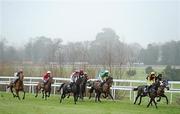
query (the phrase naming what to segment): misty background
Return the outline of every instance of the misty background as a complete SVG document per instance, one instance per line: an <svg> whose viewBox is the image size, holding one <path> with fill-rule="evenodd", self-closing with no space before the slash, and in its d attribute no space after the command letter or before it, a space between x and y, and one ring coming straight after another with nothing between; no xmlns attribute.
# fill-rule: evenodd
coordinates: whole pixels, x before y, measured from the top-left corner
<svg viewBox="0 0 180 114"><path fill-rule="evenodd" d="M166 42L172 40L178 40L180 36L180 1L178 0L52 0L54 1L46 0L45 1L39 0L25 0L27 1L20 0L1 0L0 4L1 16L1 21L0 25L1 37L8 39L9 43L13 45L15 44L19 46L24 44L28 42L29 38L40 36L44 36L54 38L61 38L63 41L63 43L81 41L91 41L95 40L96 34L101 31L102 28L112 28L119 36L121 41L129 43L138 43L142 46L146 48L149 43L157 42L156 43L162 42L160 43Z"/></svg>
<svg viewBox="0 0 180 114"><path fill-rule="evenodd" d="M114 67L118 67L118 73L122 74L121 67L133 68L137 66L152 65L171 65L176 66L180 65L180 4L180 0L98 0L55 0L51 1L47 0L43 1L39 0L38 1L30 0L22 1L24 0L0 0L0 66L1 74L7 74L27 65L34 65L37 67L43 67L45 70L50 68L54 69L54 66L61 69L58 72L63 73L63 68L68 66L66 65L72 65L72 70L79 68L82 68L88 70L86 66L99 69L98 65L111 71ZM88 73L95 75L98 71L89 70ZM7 71L3 69L11 69L11 71ZM114 69L113 73L117 73ZM54 74L57 71L53 71Z"/></svg>

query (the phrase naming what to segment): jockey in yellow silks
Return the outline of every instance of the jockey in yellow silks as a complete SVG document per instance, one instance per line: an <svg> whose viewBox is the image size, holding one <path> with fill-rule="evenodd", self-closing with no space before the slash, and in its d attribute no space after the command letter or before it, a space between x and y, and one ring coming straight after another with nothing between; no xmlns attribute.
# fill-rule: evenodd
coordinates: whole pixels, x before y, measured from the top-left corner
<svg viewBox="0 0 180 114"><path fill-rule="evenodd" d="M156 77L155 72L152 72L146 77L147 81L147 85L144 91L147 92L148 92L149 88L151 87L154 82L155 84Z"/></svg>

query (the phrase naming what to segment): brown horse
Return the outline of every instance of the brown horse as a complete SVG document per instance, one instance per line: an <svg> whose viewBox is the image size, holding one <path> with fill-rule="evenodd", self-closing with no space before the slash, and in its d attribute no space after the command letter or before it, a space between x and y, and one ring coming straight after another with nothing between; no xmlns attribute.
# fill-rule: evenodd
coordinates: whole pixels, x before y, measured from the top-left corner
<svg viewBox="0 0 180 114"><path fill-rule="evenodd" d="M101 93L104 93L106 95L102 97L104 97L104 98L108 97L109 94L112 100L113 98L110 91L110 86L111 88L113 81L113 79L110 75L106 80L105 82L102 86L101 88L101 82L99 81L92 82L94 83L91 85L91 89L89 90L90 94L89 100L91 97L92 92L93 94L93 90L95 90L96 95L95 98L96 103L98 98L99 103L100 101L101 103L100 97Z"/></svg>
<svg viewBox="0 0 180 114"><path fill-rule="evenodd" d="M36 93L35 97L39 96L38 95L38 93L42 88L42 93L43 95L42 97L43 99L45 94L45 100L47 100L47 97L50 97L51 89L51 84L54 83L53 77L51 76L50 75L49 79L45 85L44 84L42 81L37 84L36 89ZM48 93L48 94L47 95L47 93Z"/></svg>
<svg viewBox="0 0 180 114"><path fill-rule="evenodd" d="M23 95L23 99L25 99L25 94L23 81L24 77L24 76L21 72L19 76L19 77L16 82L15 84L12 82L6 87L11 89L10 90L13 95L13 97L18 97L19 101L20 100L19 93L19 91L22 91L24 94ZM16 94L14 94L13 89L14 87Z"/></svg>

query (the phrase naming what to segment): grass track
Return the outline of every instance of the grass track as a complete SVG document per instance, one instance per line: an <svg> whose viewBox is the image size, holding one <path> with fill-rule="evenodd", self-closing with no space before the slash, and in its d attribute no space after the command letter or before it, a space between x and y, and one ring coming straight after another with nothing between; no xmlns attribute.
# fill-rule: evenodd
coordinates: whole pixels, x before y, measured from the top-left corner
<svg viewBox="0 0 180 114"><path fill-rule="evenodd" d="M145 101L142 102L142 105L138 106L139 105L133 105L130 101L126 99L114 101L110 100L103 99L101 103L96 103L94 102L94 98L90 100L86 98L85 101L80 101L75 105L72 98L66 99L60 104L59 101L59 96L55 95L53 95L46 101L41 99L41 95L37 98L35 98L33 94L26 94L26 99L24 100L19 101L17 98L13 98L11 94L11 93L0 92L0 114L93 114L143 114L180 114L180 105L175 104L167 105L164 102L158 103L158 110L154 107L146 108L147 102Z"/></svg>

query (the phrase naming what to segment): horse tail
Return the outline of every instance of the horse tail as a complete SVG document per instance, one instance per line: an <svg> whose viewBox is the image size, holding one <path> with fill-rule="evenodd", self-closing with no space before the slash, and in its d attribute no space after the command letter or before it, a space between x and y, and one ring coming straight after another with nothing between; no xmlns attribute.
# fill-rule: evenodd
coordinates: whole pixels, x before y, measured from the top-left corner
<svg viewBox="0 0 180 114"><path fill-rule="evenodd" d="M65 83L62 83L58 90L56 91L59 92L60 92L62 87L63 87Z"/></svg>
<svg viewBox="0 0 180 114"><path fill-rule="evenodd" d="M139 89L137 88L133 88L133 91L137 91Z"/></svg>

